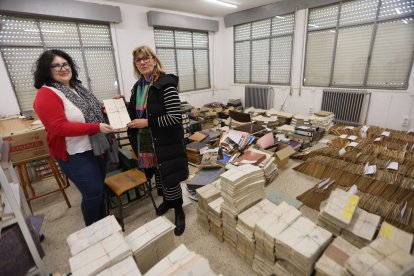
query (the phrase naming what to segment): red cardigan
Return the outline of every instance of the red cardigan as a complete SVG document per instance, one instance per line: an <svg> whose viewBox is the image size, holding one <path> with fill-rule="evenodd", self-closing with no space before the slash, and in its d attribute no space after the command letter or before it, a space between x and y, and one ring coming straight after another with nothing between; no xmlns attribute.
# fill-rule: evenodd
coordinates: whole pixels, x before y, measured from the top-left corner
<svg viewBox="0 0 414 276"><path fill-rule="evenodd" d="M47 134L47 141L50 154L55 157L62 160L67 160L66 142L65 137L79 136L96 134L100 132L100 127L98 123L91 123L71 122L66 119L63 101L55 92L48 88L43 87L38 90L33 106L36 113L45 127Z"/></svg>

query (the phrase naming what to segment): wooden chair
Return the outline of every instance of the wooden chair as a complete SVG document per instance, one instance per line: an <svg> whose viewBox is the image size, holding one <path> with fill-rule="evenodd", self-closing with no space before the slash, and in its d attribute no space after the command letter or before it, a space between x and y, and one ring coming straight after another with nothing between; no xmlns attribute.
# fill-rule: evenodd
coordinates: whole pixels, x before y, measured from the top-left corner
<svg viewBox="0 0 414 276"><path fill-rule="evenodd" d="M229 114L230 119L229 128L232 129L249 133L254 135L255 134L262 133L260 132L266 131L266 128L252 121L251 116L250 114L236 111L235 110L231 110L230 109ZM232 121L234 120L241 123L246 123L239 126L235 127L232 126Z"/></svg>
<svg viewBox="0 0 414 276"><path fill-rule="evenodd" d="M135 189L136 196L135 199L145 198L140 195L140 188L150 197L155 210L156 210L155 202L151 192L150 184L146 177L144 173L135 168L127 171L123 172L110 176L106 177L105 183L109 190L106 194L106 208L108 215L111 204L111 196L115 195L116 203L116 207L119 213L119 219L123 232L124 230L124 224L123 209L131 200L129 192ZM125 193L129 201L125 204L122 203L121 198Z"/></svg>

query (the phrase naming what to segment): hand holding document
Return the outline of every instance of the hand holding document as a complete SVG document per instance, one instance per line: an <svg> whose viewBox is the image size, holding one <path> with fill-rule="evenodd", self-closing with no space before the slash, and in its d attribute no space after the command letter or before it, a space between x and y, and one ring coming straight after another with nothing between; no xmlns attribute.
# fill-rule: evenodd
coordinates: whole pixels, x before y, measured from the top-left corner
<svg viewBox="0 0 414 276"><path fill-rule="evenodd" d="M119 129L127 127L127 125L131 120L127 111L124 100L121 98L117 99L111 99L103 100L107 115L111 126L116 129Z"/></svg>

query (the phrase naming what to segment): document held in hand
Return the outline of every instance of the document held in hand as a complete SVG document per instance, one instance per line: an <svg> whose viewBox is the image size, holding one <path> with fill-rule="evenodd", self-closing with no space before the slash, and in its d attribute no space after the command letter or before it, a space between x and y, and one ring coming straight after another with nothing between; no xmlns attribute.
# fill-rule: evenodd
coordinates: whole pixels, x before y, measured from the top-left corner
<svg viewBox="0 0 414 276"><path fill-rule="evenodd" d="M103 100L105 108L109 121L110 124L113 128L118 129L125 128L127 125L131 120L128 113L124 100L122 98L120 99L111 99Z"/></svg>

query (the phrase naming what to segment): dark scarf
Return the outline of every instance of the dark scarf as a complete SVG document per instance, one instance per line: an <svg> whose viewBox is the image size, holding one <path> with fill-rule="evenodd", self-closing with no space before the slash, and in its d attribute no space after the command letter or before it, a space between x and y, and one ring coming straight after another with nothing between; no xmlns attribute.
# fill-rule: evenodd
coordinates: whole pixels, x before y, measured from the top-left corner
<svg viewBox="0 0 414 276"><path fill-rule="evenodd" d="M101 109L101 104L97 98L87 89L79 83L71 82L71 85L75 88L76 94L66 86L59 82L52 82L51 86L62 92L65 96L68 99L76 106L80 109L84 116L86 123L105 123L105 121ZM89 136L90 141L95 156L101 156L106 153L111 162L118 163L118 150L113 135L106 135L102 133L97 133Z"/></svg>

